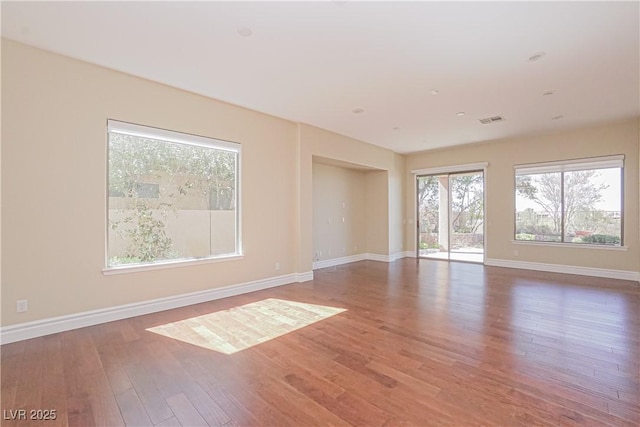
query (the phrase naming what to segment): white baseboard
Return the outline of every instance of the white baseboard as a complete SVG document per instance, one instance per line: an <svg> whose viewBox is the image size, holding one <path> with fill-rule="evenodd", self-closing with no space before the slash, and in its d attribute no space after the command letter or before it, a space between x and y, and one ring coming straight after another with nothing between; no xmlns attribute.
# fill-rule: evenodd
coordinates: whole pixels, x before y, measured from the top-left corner
<svg viewBox="0 0 640 427"><path fill-rule="evenodd" d="M366 257L367 254L358 254L354 255L332 259L322 260L316 261L312 263L312 269L314 270L326 268L360 261L368 259Z"/></svg>
<svg viewBox="0 0 640 427"><path fill-rule="evenodd" d="M386 262L390 262L407 257L415 257L415 253L410 251L403 251L392 254L388 255L366 254L369 260L379 261Z"/></svg>
<svg viewBox="0 0 640 427"><path fill-rule="evenodd" d="M289 283L297 282L295 283L300 283L308 281L312 281L314 279L314 275L313 271L307 271L309 272L295 274L296 278L297 279Z"/></svg>
<svg viewBox="0 0 640 427"><path fill-rule="evenodd" d="M323 260L312 262L312 269L314 270L336 266L365 260L384 262L391 262L406 257L415 257L415 253L410 251L400 252L389 255L385 255L369 253L358 254L345 257Z"/></svg>
<svg viewBox="0 0 640 427"><path fill-rule="evenodd" d="M368 253L364 255L366 255L366 259L368 260L382 262L390 262L394 261L394 260L392 255L388 255L371 253Z"/></svg>
<svg viewBox="0 0 640 427"><path fill-rule="evenodd" d="M84 327L185 306L214 300L298 282L313 280L313 271L302 273L296 273L208 290L123 305L23 323L0 328L0 343L5 344Z"/></svg>
<svg viewBox="0 0 640 427"><path fill-rule="evenodd" d="M532 270L561 273L570 274L617 279L635 281L640 281L640 272L620 270L604 269L586 267L530 262L487 258L484 265L492 266Z"/></svg>

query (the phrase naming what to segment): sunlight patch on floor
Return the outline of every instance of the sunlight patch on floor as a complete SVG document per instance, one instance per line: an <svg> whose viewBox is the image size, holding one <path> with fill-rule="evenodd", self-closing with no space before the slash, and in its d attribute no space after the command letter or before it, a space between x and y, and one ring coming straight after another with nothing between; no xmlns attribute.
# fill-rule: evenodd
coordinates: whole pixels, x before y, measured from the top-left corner
<svg viewBox="0 0 640 427"><path fill-rule="evenodd" d="M297 330L345 311L346 309L275 299L266 299L260 301L222 311L195 317L150 328L146 330L171 338L226 354L232 354L245 349L268 341L293 331Z"/></svg>

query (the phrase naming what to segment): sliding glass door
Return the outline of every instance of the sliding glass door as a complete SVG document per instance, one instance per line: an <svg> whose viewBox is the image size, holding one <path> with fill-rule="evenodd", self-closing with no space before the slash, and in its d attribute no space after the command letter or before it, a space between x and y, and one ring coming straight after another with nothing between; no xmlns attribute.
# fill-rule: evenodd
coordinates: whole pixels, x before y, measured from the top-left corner
<svg viewBox="0 0 640 427"><path fill-rule="evenodd" d="M475 262L483 262L484 254L484 177L482 171L465 172L417 176L418 233L418 257Z"/></svg>
<svg viewBox="0 0 640 427"><path fill-rule="evenodd" d="M449 202L448 181L448 175L417 176L418 236L418 256L435 258L448 259L449 250L448 221Z"/></svg>

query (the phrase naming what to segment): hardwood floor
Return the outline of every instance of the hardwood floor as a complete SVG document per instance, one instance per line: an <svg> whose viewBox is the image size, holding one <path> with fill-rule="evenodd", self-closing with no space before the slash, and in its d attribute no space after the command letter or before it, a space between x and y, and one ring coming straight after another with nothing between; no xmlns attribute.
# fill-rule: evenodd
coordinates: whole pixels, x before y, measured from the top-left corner
<svg viewBox="0 0 640 427"><path fill-rule="evenodd" d="M459 426L480 425L518 426L543 425L640 426L640 286L634 282L518 270L442 261L403 259L390 264L367 261L316 271L315 280L1 346L3 426L125 425L192 426L276 425L281 426L349 425L378 426L431 425ZM153 333L145 329L266 299L273 298L347 309L346 311L264 343L227 355ZM21 410L54 410L55 421L11 420Z"/></svg>

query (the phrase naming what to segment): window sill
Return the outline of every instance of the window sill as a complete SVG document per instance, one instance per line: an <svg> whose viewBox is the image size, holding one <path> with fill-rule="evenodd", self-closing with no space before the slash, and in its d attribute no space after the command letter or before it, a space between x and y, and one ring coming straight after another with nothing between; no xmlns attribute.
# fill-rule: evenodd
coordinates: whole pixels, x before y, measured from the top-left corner
<svg viewBox="0 0 640 427"><path fill-rule="evenodd" d="M191 266L195 265L208 264L227 261L239 260L244 258L244 254L235 254L217 257L194 259L178 260L161 262L150 264L124 265L104 268L102 271L103 275L112 275L132 273L147 271Z"/></svg>
<svg viewBox="0 0 640 427"><path fill-rule="evenodd" d="M512 240L512 243L518 245L530 245L534 246L555 247L579 248L584 249L610 250L617 251L627 251L629 246L618 246L602 245L588 244L568 243L546 242L542 241Z"/></svg>

